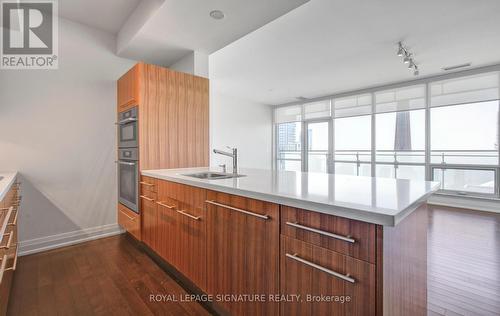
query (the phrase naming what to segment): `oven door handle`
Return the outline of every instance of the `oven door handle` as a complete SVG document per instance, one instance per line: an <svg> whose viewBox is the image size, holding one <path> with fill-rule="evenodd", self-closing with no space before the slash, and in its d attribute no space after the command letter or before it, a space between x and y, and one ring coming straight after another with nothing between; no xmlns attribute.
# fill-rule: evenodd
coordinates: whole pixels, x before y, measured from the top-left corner
<svg viewBox="0 0 500 316"><path fill-rule="evenodd" d="M120 121L114 124L119 125L121 125L126 124L132 122L136 122L137 120L137 118L135 118L131 117L133 118L128 118Z"/></svg>
<svg viewBox="0 0 500 316"><path fill-rule="evenodd" d="M136 162L130 162L122 161L118 160L120 161L115 161L115 163L121 164L125 165L134 166L138 163Z"/></svg>

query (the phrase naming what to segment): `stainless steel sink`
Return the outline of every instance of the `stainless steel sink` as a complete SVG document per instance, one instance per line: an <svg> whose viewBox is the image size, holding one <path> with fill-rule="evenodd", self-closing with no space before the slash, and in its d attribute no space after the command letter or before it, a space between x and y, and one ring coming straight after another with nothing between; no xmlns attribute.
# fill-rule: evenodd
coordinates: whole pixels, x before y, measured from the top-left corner
<svg viewBox="0 0 500 316"><path fill-rule="evenodd" d="M213 180L220 179L224 179L242 177L245 175L228 173L207 172L199 172L201 173L183 174L183 176L195 177L193 178L204 179Z"/></svg>

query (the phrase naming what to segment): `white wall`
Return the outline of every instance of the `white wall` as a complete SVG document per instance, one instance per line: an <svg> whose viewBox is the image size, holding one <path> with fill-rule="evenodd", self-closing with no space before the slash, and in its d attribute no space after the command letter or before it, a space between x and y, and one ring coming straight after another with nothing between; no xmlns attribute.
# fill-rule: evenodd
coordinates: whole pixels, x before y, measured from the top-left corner
<svg viewBox="0 0 500 316"><path fill-rule="evenodd" d="M239 167L246 168L252 168L271 169L272 163L272 114L270 106L249 101L217 92L217 84L211 81L210 88L210 137L211 143L210 166L216 166L225 163L229 172L231 169L231 158L212 153L214 148L226 150L225 146L237 147L239 155Z"/></svg>
<svg viewBox="0 0 500 316"><path fill-rule="evenodd" d="M115 56L116 40L112 35L60 18L59 37L59 70L0 70L0 170L18 170L22 176L23 186L23 198L19 231L20 241L39 240L48 241L46 237L80 230L85 234L98 228L116 224L116 205L117 201L115 157L116 153L116 80L136 62Z"/></svg>
<svg viewBox="0 0 500 316"><path fill-rule="evenodd" d="M207 78L209 77L209 56L203 52L193 51L180 59L173 64L169 66L169 68L177 71L191 74L202 77Z"/></svg>

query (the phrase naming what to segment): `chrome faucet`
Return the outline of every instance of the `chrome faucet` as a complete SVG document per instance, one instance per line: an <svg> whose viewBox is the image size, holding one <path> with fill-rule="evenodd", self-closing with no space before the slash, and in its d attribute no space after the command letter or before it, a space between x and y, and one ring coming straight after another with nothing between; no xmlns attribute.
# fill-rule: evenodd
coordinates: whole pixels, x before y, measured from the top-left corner
<svg viewBox="0 0 500 316"><path fill-rule="evenodd" d="M226 147L228 148L233 152L227 152L216 149L213 150L214 153L224 155L232 158L233 160L233 174L237 174L238 157L237 152L237 148Z"/></svg>

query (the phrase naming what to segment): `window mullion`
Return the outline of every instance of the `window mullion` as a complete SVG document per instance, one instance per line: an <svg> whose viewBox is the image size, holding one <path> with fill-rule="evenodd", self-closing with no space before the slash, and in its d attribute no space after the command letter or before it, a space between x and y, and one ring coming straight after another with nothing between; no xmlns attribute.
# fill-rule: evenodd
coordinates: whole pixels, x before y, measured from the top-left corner
<svg viewBox="0 0 500 316"><path fill-rule="evenodd" d="M371 175L372 177L376 177L376 125L375 127L376 122L375 113L376 113L375 104L375 94L373 91L371 94L372 103L371 124Z"/></svg>
<svg viewBox="0 0 500 316"><path fill-rule="evenodd" d="M431 99L430 95L429 82L426 85L426 96L425 119L425 179L431 182L433 177L432 172L430 165L431 161L431 136L430 107Z"/></svg>

